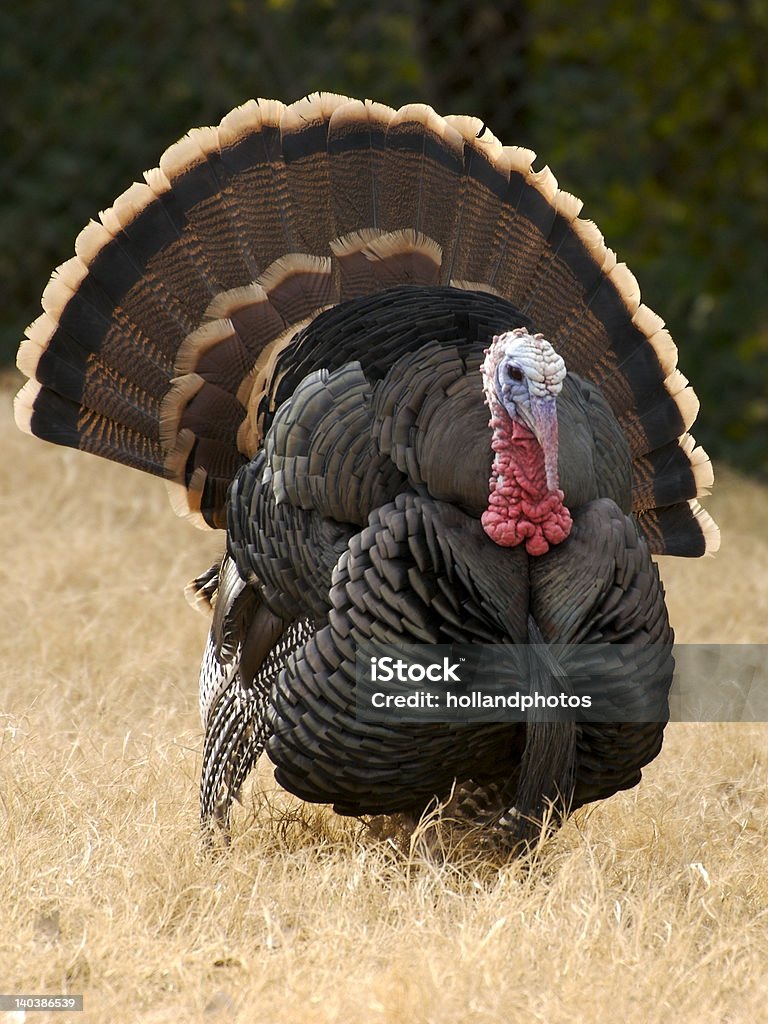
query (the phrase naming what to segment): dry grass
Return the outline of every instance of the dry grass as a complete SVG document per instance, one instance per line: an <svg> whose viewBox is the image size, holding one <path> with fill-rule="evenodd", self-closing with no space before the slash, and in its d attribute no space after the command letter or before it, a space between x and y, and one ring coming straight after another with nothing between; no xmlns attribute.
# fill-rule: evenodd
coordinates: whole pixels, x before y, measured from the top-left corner
<svg viewBox="0 0 768 1024"><path fill-rule="evenodd" d="M265 774L249 789L230 850L212 860L199 855L195 795L200 743L195 678L207 623L187 608L180 589L215 553L218 539L200 534L170 514L162 484L78 453L56 449L16 434L9 413L12 379L0 393L3 480L0 501L5 576L0 691L0 811L5 849L0 866L0 987L4 992L84 992L87 1012L50 1018L99 1021L420 1022L621 1021L625 1024L734 1022L764 1020L768 950L766 725L672 725L663 752L637 789L579 813L541 852L531 870L495 864L469 852L426 856L417 841L408 856L350 822L275 795ZM664 565L670 606L680 640L766 641L768 545L758 512L767 502L766 490L722 472L718 497L710 506L725 530L722 554L706 563Z"/></svg>

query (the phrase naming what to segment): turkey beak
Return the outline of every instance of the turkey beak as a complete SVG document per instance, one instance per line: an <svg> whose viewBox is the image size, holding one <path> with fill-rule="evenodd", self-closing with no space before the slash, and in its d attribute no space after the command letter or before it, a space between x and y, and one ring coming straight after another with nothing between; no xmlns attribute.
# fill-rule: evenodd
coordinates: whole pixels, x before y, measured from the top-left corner
<svg viewBox="0 0 768 1024"><path fill-rule="evenodd" d="M534 434L543 452L547 486L549 491L553 492L559 490L558 457L558 426L556 402L556 397L548 396L544 398L531 397L530 409L532 421L531 426Z"/></svg>

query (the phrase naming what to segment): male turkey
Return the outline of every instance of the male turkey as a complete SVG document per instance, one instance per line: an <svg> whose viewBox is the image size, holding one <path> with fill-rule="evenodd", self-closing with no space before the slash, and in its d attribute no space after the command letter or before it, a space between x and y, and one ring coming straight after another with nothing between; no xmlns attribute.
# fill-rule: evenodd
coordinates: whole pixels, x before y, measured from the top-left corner
<svg viewBox="0 0 768 1024"><path fill-rule="evenodd" d="M218 127L192 131L78 237L75 257L55 271L17 361L30 380L16 399L16 423L38 437L98 454L166 478L175 510L204 527L226 529L226 553L192 588L197 601L214 609L199 681L205 743L201 790L202 819L228 826L230 803L262 750L274 761L278 782L304 799L332 803L344 814L418 813L454 792L454 811L517 839L553 800L561 812L634 785L662 744L662 722L372 725L355 715L355 653L361 643L650 644L662 654L645 670L607 682L607 697L630 706L670 687L672 634L652 553L699 556L718 547L718 528L695 500L713 482L710 460L688 433L699 403L676 365L676 348L659 318L640 302L637 283L549 172L532 170L533 152L503 145L473 117L441 117L423 104L401 109L319 93L291 105L259 99L233 110ZM545 651L530 671L542 689L553 685Z"/></svg>

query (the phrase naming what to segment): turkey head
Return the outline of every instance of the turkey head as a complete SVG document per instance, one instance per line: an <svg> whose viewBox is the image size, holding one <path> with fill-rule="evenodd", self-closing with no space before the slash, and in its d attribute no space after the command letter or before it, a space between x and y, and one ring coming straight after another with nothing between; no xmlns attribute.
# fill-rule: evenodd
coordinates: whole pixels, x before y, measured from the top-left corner
<svg viewBox="0 0 768 1024"><path fill-rule="evenodd" d="M524 327L494 337L481 368L485 397L491 413L489 425L493 431L491 446L495 454L492 468L488 506L481 519L486 534L499 546L510 547L524 542L529 555L544 555L551 545L559 543L569 535L572 523L569 511L563 504L564 493L559 487L557 398L562 388L567 369L562 358L541 334L530 335Z"/></svg>

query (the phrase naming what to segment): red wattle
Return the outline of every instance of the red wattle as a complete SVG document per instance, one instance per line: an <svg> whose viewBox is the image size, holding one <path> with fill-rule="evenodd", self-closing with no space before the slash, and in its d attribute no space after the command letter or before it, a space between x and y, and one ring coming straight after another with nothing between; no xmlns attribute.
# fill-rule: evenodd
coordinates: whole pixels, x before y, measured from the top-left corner
<svg viewBox="0 0 768 1024"><path fill-rule="evenodd" d="M572 522L569 511L563 504L563 491L548 491L542 450L532 432L522 424L509 418L505 412L495 411L489 424L493 429L492 448L495 454L489 486L490 490L488 507L481 517L482 526L489 537L499 546L510 547L524 542L529 555L545 554L551 545L562 542L570 533Z"/></svg>

